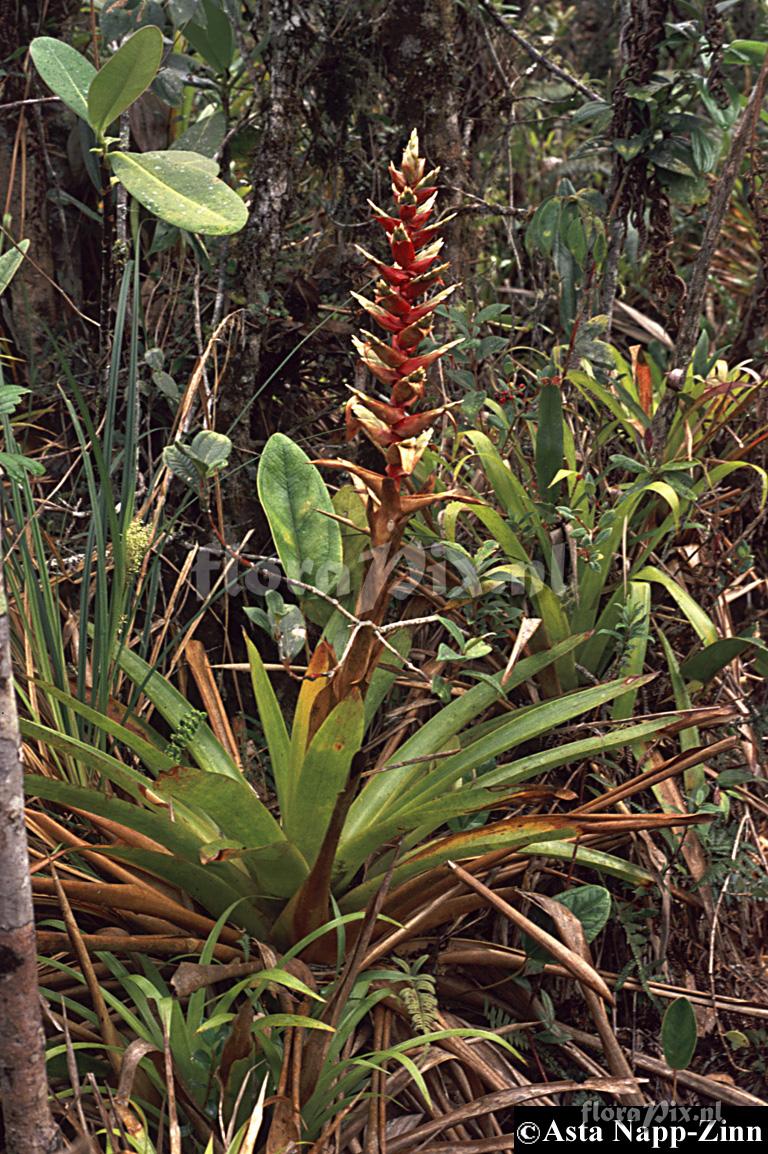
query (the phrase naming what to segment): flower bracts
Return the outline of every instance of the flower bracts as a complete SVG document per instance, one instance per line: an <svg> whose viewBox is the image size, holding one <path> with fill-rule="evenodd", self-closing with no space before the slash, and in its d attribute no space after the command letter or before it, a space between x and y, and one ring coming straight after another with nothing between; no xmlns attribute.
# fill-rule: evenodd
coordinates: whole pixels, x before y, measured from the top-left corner
<svg viewBox="0 0 768 1154"><path fill-rule="evenodd" d="M412 473L428 445L434 422L449 406L414 413L413 409L423 397L428 367L459 342L455 340L426 352L417 352L423 340L431 334L433 312L458 286L444 287L425 300L420 299L443 283L442 276L449 265L436 263L444 241L437 236L441 224L429 224L438 194L433 182L440 170L436 169L425 175L425 159L419 156L418 134L414 129L404 152L400 170L390 165L395 209L391 215L370 202L376 218L387 233L392 255L391 265L359 249L379 274L373 301L354 293L352 294L386 335L385 339L363 329L363 340L352 338L363 363L391 393L388 402L354 390L346 410L348 440L361 431L385 453L387 476L398 481Z"/></svg>

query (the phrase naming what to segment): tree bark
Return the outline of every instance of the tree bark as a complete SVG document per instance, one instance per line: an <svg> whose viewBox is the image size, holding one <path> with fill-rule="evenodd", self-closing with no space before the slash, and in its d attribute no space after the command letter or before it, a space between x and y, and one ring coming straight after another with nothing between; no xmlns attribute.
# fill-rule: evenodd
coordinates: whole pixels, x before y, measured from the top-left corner
<svg viewBox="0 0 768 1154"><path fill-rule="evenodd" d="M249 321L245 347L221 393L218 426L225 433L237 422L233 435L235 450L251 457L256 449L251 434L251 412L247 408L260 384L264 344L269 322L269 307L275 300L274 283L286 225L293 201L294 170L297 163L296 137L301 125L302 74L307 56L307 31L298 0L268 0L264 6L268 20L269 40L265 58L269 75L269 88L266 102L264 128L252 171L253 196L238 258L245 294L252 317ZM242 470L228 494L230 519L236 529L253 523L256 490L247 470Z"/></svg>
<svg viewBox="0 0 768 1154"><path fill-rule="evenodd" d="M36 357L46 340L39 319L54 327L60 325L62 317L61 297L54 285L62 279L68 288L80 289L75 255L67 251L51 207L51 153L43 136L43 117L40 110L21 104L0 114L0 215L7 213L11 215L10 232L15 240L29 239L31 261L25 260L5 298L11 316L13 336L27 356ZM73 10L73 0L54 0L46 5L37 0L0 0L0 56L9 71L3 89L3 103L12 104L50 91L37 81L35 68L29 61L27 77L21 72L26 60L23 51L48 21L49 35L57 35L53 24L62 25Z"/></svg>
<svg viewBox="0 0 768 1154"><path fill-rule="evenodd" d="M467 187L467 164L461 94L474 61L465 61L461 45L460 9L455 0L425 0L417 6L407 0L395 0L388 8L386 21L381 30L381 46L387 65L388 79L394 100L394 117L401 124L404 142L413 126L418 129L429 164L440 165L439 184L446 189L439 200L442 212L462 203L461 192ZM470 280L473 252L471 229L467 216L460 216L446 228L445 258L451 261L451 278L466 284Z"/></svg>
<svg viewBox="0 0 768 1154"><path fill-rule="evenodd" d="M50 1111L45 1059L45 1042L37 980L36 941L24 813L23 773L11 658L9 616L0 566L0 1099L4 1121L6 1154L50 1154L64 1148Z"/></svg>

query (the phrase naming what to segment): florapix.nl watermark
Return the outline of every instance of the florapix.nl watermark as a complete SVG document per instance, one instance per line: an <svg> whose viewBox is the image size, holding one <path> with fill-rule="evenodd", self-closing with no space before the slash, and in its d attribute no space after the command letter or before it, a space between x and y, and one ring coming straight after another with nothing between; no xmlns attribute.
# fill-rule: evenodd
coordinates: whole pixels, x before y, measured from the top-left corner
<svg viewBox="0 0 768 1154"><path fill-rule="evenodd" d="M368 547L357 556L352 566L322 558L299 557L291 575L286 574L278 558L225 552L221 547L201 547L197 551L189 572L189 580L202 602L214 596L238 597L247 594L261 598L271 590L291 591L298 596L314 591L342 598L362 586L360 598L364 601L366 579L377 590L382 576L381 565L386 552L387 575L393 577L392 598L404 601L418 590L443 597L477 597L488 591L503 592L511 598L537 593L545 584L561 597L568 591L564 575L568 561L566 548L554 545L547 561L509 561L492 559L480 568L464 550L443 542L424 544L410 541L395 552Z"/></svg>

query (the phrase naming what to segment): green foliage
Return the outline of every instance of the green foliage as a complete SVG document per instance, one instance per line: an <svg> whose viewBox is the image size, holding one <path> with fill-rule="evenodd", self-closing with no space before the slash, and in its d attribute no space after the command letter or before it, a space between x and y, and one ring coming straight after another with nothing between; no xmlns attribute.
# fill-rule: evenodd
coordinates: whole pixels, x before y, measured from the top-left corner
<svg viewBox="0 0 768 1154"><path fill-rule="evenodd" d="M352 378L338 342L348 323L345 231L376 182L368 157L393 153L411 81L378 73L395 43L367 1L361 5L312 4L292 24L286 52L262 12L252 22L216 0L104 4L97 14L104 66L61 40L38 37L29 50L40 77L81 122L67 144L95 188L58 187L67 117L56 104L41 109L58 165L49 196L60 220L74 220L89 269L95 251L93 221L103 224L103 255L115 258L118 293L101 287L105 325L99 358L73 333L92 316L95 295L71 293L80 313L65 333L37 328L0 387L9 596L38 873L67 853L79 884L107 876L107 861L152 893L181 895L180 910L218 925L199 961L211 963L217 933L247 957L253 941L285 952L246 978L226 976L187 999L177 996L163 960L98 951L107 1005L125 1048L135 1037L153 1045L131 1103L140 1126L129 1140L149 1153L164 1088L163 1049L173 1063L184 1148L236 1153L274 1142L281 1097L301 1104L301 1141L313 1141L347 1109L359 1120L375 1077L408 1076L409 1102L437 1109L429 1048L479 1030L440 1031L435 977L446 978L445 1009L475 1021L479 997L499 998L490 1025L518 1030L525 1075L573 1078L559 1021L579 1013L542 970L549 957L528 941L525 973L499 982L492 954L473 986L475 962L497 926L466 892L444 904L452 941L441 938L447 860L463 860L515 904L524 867L526 888L552 896L575 913L602 966L617 970L617 1037L627 1025L626 980L639 978L641 996L632 1000L640 1029L653 1037L661 1004L649 982L680 981L680 934L671 935L665 959L658 957L660 885L706 907L710 889L724 908L764 896L758 847L742 839L738 819L757 783L728 757L703 763L709 730L695 728L696 706L725 701L721 685L750 687L751 703L738 728L761 724L768 653L755 623L762 618L762 516L767 491L759 353L748 308L761 258L764 188L756 162L746 161L709 271L707 316L691 365L669 376L676 298L653 288L649 272L660 251L686 280L698 250L711 189L730 146L730 132L765 52L762 40L733 39L720 54L698 4L664 28L658 54L641 84L630 69L608 97L582 104L582 90L609 92L608 69L585 60L585 11L592 6L529 6L523 29L576 83L549 74L545 64L520 73L513 122L496 78L523 48L512 43L513 5L465 6L448 57L474 101L469 165L452 242L463 258L463 281L418 354L459 336L424 392L424 405L456 401L401 496L425 495L425 481L452 496L440 507L417 512L404 525L392 585L375 620L358 610L371 569L371 516L382 506L379 493L326 483L313 463L335 439L324 422ZM215 528L223 541L243 540L228 496L242 485L249 556L277 552L280 590L251 605L202 598L186 568L184 551ZM670 859L639 865L622 822L652 828L643 775L677 753L701 759L679 776L688 811L711 820L685 839L677 832L647 833ZM412 924L432 952L342 975L344 960L356 959L356 933L386 886L373 937ZM268 185L286 189L274 252L216 245L209 253L195 234L225 237L248 218L247 186L256 233ZM269 143L271 94L300 44L301 100L289 101L284 170ZM50 963L70 988L51 982L45 997L90 1032L100 1023L77 970ZM253 343L262 355L245 408L254 417L233 439L210 427L195 435L188 405L201 403L203 424L226 429ZM134 200L129 218L135 263L110 246L109 180ZM56 1041L53 1064L75 1056L79 1074L106 1075L101 1043ZM723 1036L738 1062L758 1071L760 1031L730 1030ZM520 983L539 1024L530 1032L504 1008L507 983ZM582 817L576 811L611 786L629 785L623 810ZM371 640L371 660L331 703L355 642ZM174 110L167 151L148 124L151 100ZM100 922L131 926L131 915L84 902L89 933ZM441 954L468 947L479 952L461 972L466 1002ZM683 928L692 957L708 936L706 917L691 917ZM26 241L0 258L0 291L23 259ZM93 846L61 843L44 822L55 819ZM223 1052L247 1020L242 1056L229 1066ZM379 1050L371 1039L385 1017L397 1040ZM238 636L244 615L264 633L258 646ZM298 1056L317 1076L287 1089ZM74 18L72 45L90 42L85 18ZM674 1018L662 1026L662 1045L681 1041ZM625 98L630 129L610 134ZM689 852L701 853L705 871L693 882ZM427 558L411 587L410 554ZM313 316L317 291L335 311ZM720 5L727 29L745 16ZM671 420L662 437L656 418L670 404ZM139 228L141 204L159 219ZM128 114L134 143L119 145ZM693 1054L666 1054L685 1069Z"/></svg>
<svg viewBox="0 0 768 1154"><path fill-rule="evenodd" d="M132 153L112 148L113 140L106 135L111 126L146 90L158 75L163 49L162 35L156 26L149 24L134 32L98 71L68 44L46 37L36 38L29 47L32 58L43 80L95 133L105 163L138 202L162 219L188 232L219 236L239 231L247 221L247 207L235 191L218 178L218 165L208 157L191 151L168 150L161 152ZM218 10L214 10L229 29L229 20Z"/></svg>
<svg viewBox="0 0 768 1154"><path fill-rule="evenodd" d="M240 230L247 221L247 208L239 196L217 176L218 164L196 153L169 150L149 153L110 152L106 155L116 177L141 204L162 219L179 228L212 236L226 235Z"/></svg>
<svg viewBox="0 0 768 1154"><path fill-rule="evenodd" d="M0 296L4 293L18 270L29 248L30 241L25 239L0 256Z"/></svg>
<svg viewBox="0 0 768 1154"><path fill-rule="evenodd" d="M665 1059L669 1067L676 1071L687 1069L693 1057L697 1041L697 1026L693 1008L689 1000L681 997L672 1001L665 1013L662 1021L661 1038Z"/></svg>
<svg viewBox="0 0 768 1154"><path fill-rule="evenodd" d="M422 1034L429 1033L437 1028L439 1010L434 975L423 972L423 968L428 959L426 954L409 961L397 957L393 959L395 965L402 969L404 977L404 983L400 989L398 995L408 1014L414 1030Z"/></svg>
<svg viewBox="0 0 768 1154"><path fill-rule="evenodd" d="M170 471L187 482L195 492L200 492L205 483L226 466L232 449L232 444L229 438L223 434L208 430L204 430L196 434L189 446L185 446L179 440L164 448L163 455L163 462Z"/></svg>
<svg viewBox="0 0 768 1154"><path fill-rule="evenodd" d="M103 66L91 80L87 92L87 120L97 137L102 139L114 121L135 102L154 80L160 65L163 49L162 36L159 29L153 26L146 26L133 34Z"/></svg>
<svg viewBox="0 0 768 1154"><path fill-rule="evenodd" d="M67 43L48 37L38 37L30 44L30 55L40 76L52 91L81 119L87 122L89 117L88 102L88 93L92 82L97 75L97 71L83 55Z"/></svg>
<svg viewBox="0 0 768 1154"><path fill-rule="evenodd" d="M286 436L278 433L269 439L260 459L257 482L259 497L269 522L277 551L288 578L309 583L327 594L332 592L341 573L343 559L341 533L338 523L333 520L334 511L330 496L321 475L303 451Z"/></svg>

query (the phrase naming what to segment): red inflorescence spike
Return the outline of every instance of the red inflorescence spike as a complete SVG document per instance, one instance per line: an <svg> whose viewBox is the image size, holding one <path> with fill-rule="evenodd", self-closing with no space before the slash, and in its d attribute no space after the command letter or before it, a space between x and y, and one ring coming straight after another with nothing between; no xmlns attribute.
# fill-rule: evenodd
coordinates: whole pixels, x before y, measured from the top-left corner
<svg viewBox="0 0 768 1154"><path fill-rule="evenodd" d="M386 231L394 263L388 264L360 249L380 277L373 302L354 293L355 298L389 337L387 341L363 330L364 340L353 338L361 360L377 380L391 389L389 402L372 398L356 390L347 407L347 427L350 437L362 431L386 454L388 475L400 481L411 474L427 446L431 428L448 406L417 413L410 411L422 398L426 382L426 369L459 341L419 354L422 341L431 334L432 314L457 286L444 287L425 300L425 293L444 284L442 276L448 264L435 265L443 243L439 236L442 222L429 224L439 192L434 182L439 170L426 171L425 159L419 155L418 135L414 129L404 151L400 169L390 163L394 209L385 211L370 201L373 217Z"/></svg>

